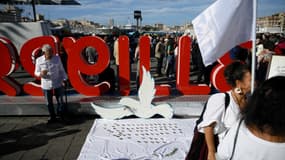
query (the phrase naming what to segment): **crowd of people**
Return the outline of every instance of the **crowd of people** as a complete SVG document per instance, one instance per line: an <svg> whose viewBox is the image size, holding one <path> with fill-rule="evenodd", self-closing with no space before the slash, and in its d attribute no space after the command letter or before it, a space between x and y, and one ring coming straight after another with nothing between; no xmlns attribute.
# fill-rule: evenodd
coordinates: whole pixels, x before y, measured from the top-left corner
<svg viewBox="0 0 285 160"><path fill-rule="evenodd" d="M176 65L176 59L178 52L178 42L181 35L174 34L153 34L145 33L143 34L136 34L129 36L130 44L129 48L130 54L130 66L135 63L135 67L136 75L135 81L138 83L139 76L139 40L140 36L148 36L150 39L150 49L151 57L155 60L153 65L156 70L151 72L154 77L165 77L167 82L175 79ZM257 59L256 70L256 82L258 84L264 81L266 77L267 69L270 59L272 55L285 55L285 40L284 35L276 34L270 34L267 33L263 34L258 34L256 42L256 55ZM191 36L192 41L191 44L191 54L189 67L191 67L190 71L197 76L192 76L191 82L198 84L202 83L210 85L210 77L212 69L217 63L216 62L208 66L204 66L198 42L196 36ZM105 41L109 48L110 58L110 64L107 69L111 73L110 76L115 77L114 80L109 82L111 84L112 88L111 92L118 90L118 70L119 66L118 43L118 35L102 35L101 38ZM237 60L242 61L251 66L251 50L236 46L230 50L230 56L232 60ZM82 51L83 56L89 64L95 64L97 54L96 49L89 46ZM84 75L84 79L90 84L99 83L99 75L88 76ZM105 77L102 80L111 78ZM63 58L63 60L67 58Z"/></svg>
<svg viewBox="0 0 285 160"><path fill-rule="evenodd" d="M258 36L257 34L256 46L257 66L256 79L260 82L264 81L266 77L266 74L269 62L270 62L272 54L273 55L285 55L285 36L280 35L276 34L259 34Z"/></svg>
<svg viewBox="0 0 285 160"><path fill-rule="evenodd" d="M251 77L250 68L243 62L237 61L227 66L224 73L227 82L232 88L231 90L225 93L220 93L210 96L199 119L194 130L194 135L190 149L185 160L269 160L273 159L280 160L284 159L285 155L285 123L284 119L285 111L285 102L284 98L285 94L284 76L276 76L261 83L261 85L256 88L252 96L247 95L249 94L251 86Z"/></svg>
<svg viewBox="0 0 285 160"><path fill-rule="evenodd" d="M285 40L283 36L263 34L264 35L258 35L256 52L257 60L257 80L258 84L255 89L253 95L250 95L251 83L250 54L250 50L237 46L230 50L230 56L234 61L225 68L224 75L227 82L231 87L231 90L225 93L219 93L211 95L206 104L194 130L194 136L186 160L241 160L250 160L254 159L259 160L263 159L267 160L272 159L280 160L285 158L285 121L283 117L285 114L285 93L284 76L276 76L266 80L266 69L272 55L285 55ZM35 75L41 78L41 84L51 118L48 122L52 123L57 121L57 115L61 116L64 112L63 91L63 86L68 78L66 73L65 62L60 59L60 56L53 54L51 46L46 44L42 48L42 55L35 60ZM156 60L156 72L155 76L163 76L163 74L168 78L175 78L176 59L179 36L170 35L151 37L151 51ZM203 64L201 55L197 41L194 36L191 48L192 50L192 62L199 72L198 81L200 81L203 75L205 80L207 76L207 68ZM107 81L112 85L114 92L116 81L115 74L119 74L109 65L107 69L98 75L81 75L88 83L92 78L95 83ZM117 37L113 37L111 42L109 37L104 37L105 42L109 45L111 59L118 68L119 64L118 57L118 42ZM98 55L96 49L89 46L82 51L82 54L88 64L96 64ZM130 49L133 54L134 63L139 63L140 59L139 40L137 40L136 47ZM55 94L58 106L55 113L52 98Z"/></svg>
<svg viewBox="0 0 285 160"><path fill-rule="evenodd" d="M169 80L175 79L175 71L176 61L178 42L178 36L174 34L156 35L144 34L143 36L148 36L150 39L150 48L151 58L155 59L155 64L153 64L155 67L155 73L153 73L153 77L165 77ZM112 91L116 88L118 89L119 56L118 47L118 36L102 36L101 38L105 41L109 48L110 58L110 64L107 70L113 70L113 75L109 74L110 76L115 77L115 81L109 82L114 89ZM139 64L140 60L139 45L139 36L135 37L130 37L130 44L129 48L130 56L130 66L135 63L136 65L136 74L137 90L139 86L138 79L139 81ZM95 48L88 46L82 52L83 56L88 63L92 64L96 63L96 58L97 54ZM84 76L84 78L89 84L100 83L99 78L96 80L92 79L92 77L96 77L95 75L93 76ZM105 77L109 80L110 78ZM101 75L96 75L99 76Z"/></svg>
<svg viewBox="0 0 285 160"><path fill-rule="evenodd" d="M225 93L220 93L210 96L198 121L194 130L194 135L191 146L186 158L188 160L253 160L269 160L274 159L279 160L284 159L285 139L285 122L282 117L285 115L285 103L284 99L285 89L284 81L285 79L284 75L278 76L268 79L266 78L267 68L273 54L274 55L285 55L285 46L284 36L271 34L261 34L257 36L256 47L257 66L256 71L256 87L252 96L249 93L251 85L251 75L249 66L251 65L251 55L250 50L237 46L230 50L230 57L236 61L226 67L224 74L228 84L233 88Z"/></svg>

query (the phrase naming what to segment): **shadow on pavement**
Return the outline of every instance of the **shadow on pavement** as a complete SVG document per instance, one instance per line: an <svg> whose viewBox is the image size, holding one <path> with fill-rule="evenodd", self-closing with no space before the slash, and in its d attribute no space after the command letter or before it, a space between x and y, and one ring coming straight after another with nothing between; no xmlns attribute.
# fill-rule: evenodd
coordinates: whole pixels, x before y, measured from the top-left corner
<svg viewBox="0 0 285 160"><path fill-rule="evenodd" d="M90 117L69 117L63 121L56 123L50 124L44 123L36 124L36 125L25 128L18 129L7 132L0 133L0 157L4 155L14 153L20 151L26 150L30 150L48 144L49 141L56 138L74 134L81 131L82 130L77 128L75 129L69 126L71 125L75 125L84 123L86 120L90 119ZM94 119L92 116L91 118Z"/></svg>

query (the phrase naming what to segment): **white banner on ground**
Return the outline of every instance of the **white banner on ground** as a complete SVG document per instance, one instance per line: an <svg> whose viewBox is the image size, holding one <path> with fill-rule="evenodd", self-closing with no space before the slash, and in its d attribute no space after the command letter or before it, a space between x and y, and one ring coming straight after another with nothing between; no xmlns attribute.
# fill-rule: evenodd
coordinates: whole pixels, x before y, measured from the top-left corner
<svg viewBox="0 0 285 160"><path fill-rule="evenodd" d="M163 160L184 159L190 148L196 119L135 119L113 120L98 119L94 122L93 126L88 135L79 155L78 160L103 160L122 159L126 160L131 159L138 159Z"/></svg>
<svg viewBox="0 0 285 160"><path fill-rule="evenodd" d="M199 15L192 21L194 29L202 55L203 61L206 66L211 64L221 57L225 53L235 46L247 41L252 40L255 32L255 28L252 27L254 24L253 0L217 0L209 7Z"/></svg>

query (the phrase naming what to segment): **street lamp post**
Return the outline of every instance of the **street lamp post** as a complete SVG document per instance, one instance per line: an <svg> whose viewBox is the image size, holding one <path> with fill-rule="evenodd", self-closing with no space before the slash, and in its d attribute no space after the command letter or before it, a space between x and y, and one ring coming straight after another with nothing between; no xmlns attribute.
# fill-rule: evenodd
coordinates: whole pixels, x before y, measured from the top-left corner
<svg viewBox="0 0 285 160"><path fill-rule="evenodd" d="M33 13L34 21L36 22L37 21L36 16L36 11L35 4L35 0L30 1L32 2Z"/></svg>
<svg viewBox="0 0 285 160"><path fill-rule="evenodd" d="M136 19L137 23L137 30L139 30L139 21L140 19L140 23L141 25L142 18L141 11L139 10L135 10L134 13L134 19Z"/></svg>

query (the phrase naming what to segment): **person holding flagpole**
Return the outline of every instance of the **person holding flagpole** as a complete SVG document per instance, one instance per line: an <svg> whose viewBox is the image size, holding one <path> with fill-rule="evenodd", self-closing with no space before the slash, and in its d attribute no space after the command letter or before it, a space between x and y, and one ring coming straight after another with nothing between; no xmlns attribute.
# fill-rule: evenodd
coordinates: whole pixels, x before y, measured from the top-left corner
<svg viewBox="0 0 285 160"><path fill-rule="evenodd" d="M256 18L256 0L218 0L205 10L192 21L193 26L201 53L204 65L207 66L216 61L232 48L240 44L251 40L253 45L252 48L252 69L251 67L252 74L250 74L250 69L243 70L242 68L230 66L236 68L238 72L229 74L231 78L226 76L227 82L232 86L232 90L227 94L231 94L231 101L227 110L225 94L217 94L210 97L207 103L202 120L196 127L190 151L185 159L190 160L216 160L215 155L218 143L226 133L235 123L239 121L240 112L245 104L246 92L253 91L255 76L255 60ZM206 143L202 143L204 150L195 150L195 145L192 144L198 139L195 139L195 133L200 133L204 134ZM196 152L204 152L196 156L192 154ZM232 78L235 74L240 73L238 78ZM233 116L226 112L231 112ZM242 83L243 89L240 89ZM219 139L218 137L214 135L219 135Z"/></svg>
<svg viewBox="0 0 285 160"><path fill-rule="evenodd" d="M232 48L238 45L248 41L252 41L252 49L251 68L252 74L251 91L252 93L254 89L256 61L255 53L256 29L256 16L257 0L217 0L210 6L195 18L192 22L199 46L204 65L207 67L216 61Z"/></svg>
<svg viewBox="0 0 285 160"><path fill-rule="evenodd" d="M197 124L194 131L194 135L190 149L190 150L185 160L215 160L215 156L219 142L223 139L227 132L234 124L240 120L241 116L241 112L244 108L247 102L247 93L249 93L251 88L251 78L250 69L247 65L242 63L243 62L236 61L226 67L224 74L226 78L227 82L232 88L231 90L225 93L218 93L211 96L206 104L203 112L196 124Z"/></svg>

